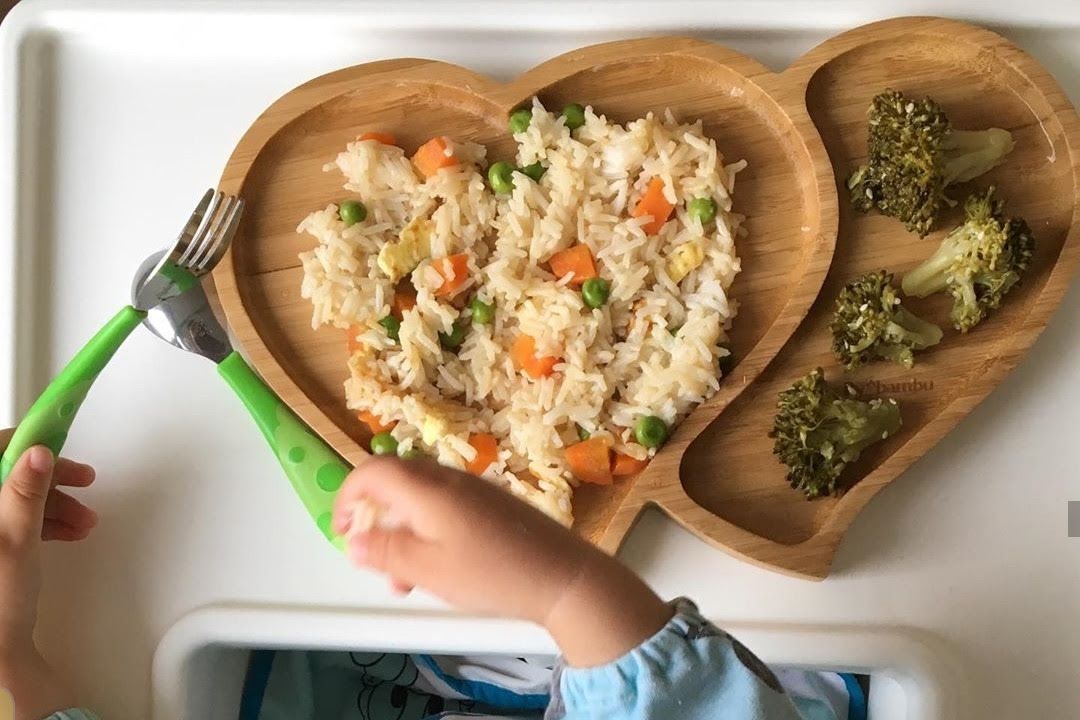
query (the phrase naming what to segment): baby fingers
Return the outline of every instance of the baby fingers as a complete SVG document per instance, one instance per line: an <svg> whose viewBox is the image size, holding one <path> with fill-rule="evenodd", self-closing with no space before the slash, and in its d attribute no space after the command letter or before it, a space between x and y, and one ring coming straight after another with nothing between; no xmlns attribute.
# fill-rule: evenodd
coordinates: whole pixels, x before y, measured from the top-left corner
<svg viewBox="0 0 1080 720"><path fill-rule="evenodd" d="M47 498L44 511L45 524L43 525L42 538L46 539L75 540L84 538L97 524L97 515L93 510L69 495L59 490L53 489Z"/></svg>
<svg viewBox="0 0 1080 720"><path fill-rule="evenodd" d="M48 518L44 522L41 535L42 540L47 541L75 542L80 541L88 537L94 526L78 525L70 525L62 521Z"/></svg>
<svg viewBox="0 0 1080 720"><path fill-rule="evenodd" d="M86 487L94 483L96 472L92 466L61 457L55 464L52 482L53 486Z"/></svg>
<svg viewBox="0 0 1080 720"><path fill-rule="evenodd" d="M402 589L429 583L432 577L439 572L438 546L417 536L407 528L401 527L390 529L376 527L366 532L358 533L349 538L346 550L350 561L359 566L367 567L390 576L396 585Z"/></svg>

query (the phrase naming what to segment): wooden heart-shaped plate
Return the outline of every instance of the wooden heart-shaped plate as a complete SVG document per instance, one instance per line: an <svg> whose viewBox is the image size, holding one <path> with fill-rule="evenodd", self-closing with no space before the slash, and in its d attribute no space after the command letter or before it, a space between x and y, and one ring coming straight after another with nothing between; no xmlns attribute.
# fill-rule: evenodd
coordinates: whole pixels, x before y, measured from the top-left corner
<svg viewBox="0 0 1080 720"><path fill-rule="evenodd" d="M365 127L392 131L406 150L439 133L488 145L490 158L512 157L513 140L506 131L507 112L537 95L549 108L580 101L621 122L669 108L679 119L700 119L727 159L749 161L735 192L735 211L746 215L747 236L737 243L743 269L731 291L741 304L731 336L737 364L715 395L689 415L643 474L610 487L584 486L575 495L576 530L614 552L644 508L655 505L694 533L747 560L815 580L826 576L839 538L866 502L946 433L1013 368L1057 307L1080 256L1077 222L1080 119L1054 80L1034 60L1000 36L968 24L935 18L903 18L864 26L824 42L779 75L733 50L697 40L663 37L607 43L564 54L504 85L460 67L418 58L377 62L336 71L295 88L266 110L243 137L224 170L220 190L243 195L249 206L231 251L213 275L230 330L256 370L305 421L354 465L366 459L367 430L345 407L342 384L348 373L342 332L310 329L311 305L299 295L302 272L297 255L312 243L294 230L304 215L342 197L340 176L320 169ZM873 95L887 87L938 100L958 128L1004 127L1013 132L1017 147L1004 164L979 181L997 184L1012 213L1026 217L1039 242L1034 265L1000 311L964 337L950 330L941 345L924 354L913 370L878 362L845 376L874 394L898 397L906 423L900 433L870 450L848 471L853 487L840 497L809 502L788 486L767 437L778 391L819 364L834 381L845 378L830 355L827 323L838 287L859 273L885 268L902 274L935 250L943 230L920 240L892 219L852 212L842 181L865 158L865 112ZM936 297L910 306L946 327L948 302ZM958 210L938 224L945 229L959 220Z"/></svg>

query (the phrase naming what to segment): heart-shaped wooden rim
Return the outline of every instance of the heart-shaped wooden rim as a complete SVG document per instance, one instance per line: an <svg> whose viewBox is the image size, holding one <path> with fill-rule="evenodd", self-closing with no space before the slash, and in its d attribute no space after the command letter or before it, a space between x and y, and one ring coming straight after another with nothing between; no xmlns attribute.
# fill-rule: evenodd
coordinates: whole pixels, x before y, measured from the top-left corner
<svg viewBox="0 0 1080 720"><path fill-rule="evenodd" d="M1038 107L1046 106L1069 141L1068 159L1076 175L1077 115L1049 75L1037 63L999 36L967 24L933 18L907 18L869 25L835 37L808 53L782 74L774 74L756 61L726 48L688 38L653 38L602 44L565 54L533 68L507 85L450 64L416 59L390 60L343 69L303 84L277 101L259 117L239 143L222 174L222 191L245 195L250 209L233 248L213 275L229 327L251 363L270 385L317 432L354 465L367 457L356 433L343 430L340 414L328 402L314 402L286 367L292 360L266 341L273 322L282 325L275 304L297 303L295 268L287 267L287 253L267 244L260 212L282 213L273 230L282 246L289 242L280 229L289 217L293 225L315 206L308 197L273 196L274 183L294 186L313 164L300 162L286 152L309 141L322 123L343 138L350 130L347 113L361 108L364 93L385 97L389 108L396 98L408 97L411 104L432 99L465 116L475 116L480 126L472 139L499 146L507 112L534 95L566 102L565 92L599 82L598 92L584 99L604 109L638 100L647 109L680 104L668 88L645 84L633 99L629 90L632 73L655 72L659 79L671 64L696 88L725 87L727 99L697 97L685 101L726 103L725 108L746 108L756 115L778 168L785 162L798 172L790 202L799 205L802 240L792 240L790 218L767 225L767 213L758 213L762 230L747 241L769 243L769 228L786 233L789 248L799 269L774 291L775 307L770 308L767 327L752 328L745 346L737 348L739 363L718 392L684 421L650 467L634 480L592 497L592 520L584 532L609 550L615 550L645 506L657 506L696 534L745 559L804 577L824 578L841 535L867 500L930 447L993 387L1031 344L1061 296L1078 259L1076 233L1070 232L1048 282L1004 352L988 364L982 377L944 411L906 440L831 508L828 515L809 539L793 543L778 542L715 515L692 499L680 476L688 447L728 407L755 382L788 342L816 302L832 262L840 216L832 162L806 107L808 90L817 71L833 60L876 41L901 41L908 36L960 39L993 53L993 61L1005 63L1037 92ZM320 164L345 144L327 145ZM404 119L407 107L403 99L395 111ZM345 374L343 356L328 362L340 362L341 380ZM249 248L260 241L260 256ZM252 280L283 273L280 279Z"/></svg>
<svg viewBox="0 0 1080 720"><path fill-rule="evenodd" d="M710 70L725 79L724 88L738 87L737 102L769 113L764 121L776 125L767 136L791 160L790 176L798 178L808 209L802 217L800 252L790 263L798 266L797 282L783 288L783 303L751 346L742 347L737 370L740 383L722 383L721 392L694 411L691 421L683 422L654 464L654 468L665 467L665 457L678 463L677 453L722 410L725 404L754 379L797 327L817 293L829 265L835 241L836 203L829 161L798 95L777 84L778 76L751 59L717 45L680 38L657 38L599 45L549 60L505 86L460 67L424 60L395 60L368 64L331 73L304 84L273 104L254 124L241 141L226 168L221 184L222 191L241 194L248 200L247 218L230 252L213 275L230 327L251 362L269 384L303 419L354 465L367 457L363 447L329 415L325 406L312 401L267 343L252 317L261 300L249 304L243 296L243 271L238 272L237 258L257 233L250 230L251 218L262 211L251 189L254 166L261 152L300 118L344 96L385 91L388 84L422 93L445 93L446 102L468 106L479 104L482 112L490 112L497 132L505 137L505 119L509 110L536 95L549 96L559 81L592 73L597 69L655 63L659 57L693 64L698 71ZM633 481L625 481L593 505L607 505L609 518ZM597 539L604 529L600 522L585 532ZM291 216L293 225L311 209L311 205ZM319 159L320 164L334 157L328 153ZM601 98L597 106L608 109ZM401 128L392 127L401 139Z"/></svg>
<svg viewBox="0 0 1080 720"><path fill-rule="evenodd" d="M1047 71L1023 51L999 35L966 23L939 18L900 18L862 26L826 41L795 62L783 75L804 88L809 102L815 91L835 100L825 89L837 79L821 76L831 63L844 60L864 74L862 96L851 101L856 110L849 125L835 127L826 142L839 181L858 164L840 150L847 134L865 138L862 115L870 96L883 89L873 47L892 44L909 52L920 45L946 59L965 51L965 72L991 76L1027 118L1010 128L1016 134L1027 132L1050 146L1027 151L1029 156L1047 153L1032 168L1009 169L1025 162L1014 158L1025 150L1019 147L1001 169L991 174L1014 182L1010 209L1025 217L1056 214L1054 222L1034 223L1041 257L1020 288L996 316L965 338L947 336L942 348L915 367L930 367L946 352L953 354L948 363L969 365L971 369L957 373L965 383L926 419L917 417L913 427L857 471L858 482L823 513L810 537L794 542L780 542L723 519L691 497L683 483L657 482L651 487L640 481L631 491L601 541L608 550L616 550L645 507L656 506L698 536L749 562L815 581L827 576L839 541L862 508L969 413L1013 369L1037 337L1060 302L1080 261L1080 119L1067 97ZM760 379L754 392L755 415L770 414L776 390L815 365L833 362L828 349L828 324L836 291L856 273L839 267L840 259L853 251L850 243L872 241L874 232L903 232L891 218L857 216L846 203L842 204L840 239L829 278L804 324ZM926 239L918 254L900 261L911 266L935 249L943 231ZM713 426L745 428L743 415L729 402L730 411ZM986 127L986 108L968 109L965 127ZM853 379L864 381L884 372L895 377L899 371L877 363ZM943 300L934 307L943 326L948 302ZM828 113L811 113L819 128L828 123ZM1025 195L1022 185L1037 182L1043 186ZM684 479L693 470L684 463L680 470ZM884 266L871 264L860 267L859 273ZM779 511L772 522L783 522Z"/></svg>

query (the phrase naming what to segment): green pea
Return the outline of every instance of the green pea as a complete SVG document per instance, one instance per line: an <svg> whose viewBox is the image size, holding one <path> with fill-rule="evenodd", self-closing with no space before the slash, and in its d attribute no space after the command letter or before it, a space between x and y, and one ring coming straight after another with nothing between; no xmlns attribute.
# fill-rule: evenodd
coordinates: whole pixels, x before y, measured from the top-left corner
<svg viewBox="0 0 1080 720"><path fill-rule="evenodd" d="M583 106L577 103L573 103L565 106L562 111L562 115L566 127L571 131L581 127L585 124L585 110Z"/></svg>
<svg viewBox="0 0 1080 720"><path fill-rule="evenodd" d="M392 455L396 454L398 446L397 440L388 432L381 432L372 436L370 443L371 452L375 455Z"/></svg>
<svg viewBox="0 0 1080 720"><path fill-rule="evenodd" d="M520 108L513 111L509 116L508 124L510 132L513 134L521 133L528 129L531 122L532 113L530 109L526 108Z"/></svg>
<svg viewBox="0 0 1080 720"><path fill-rule="evenodd" d="M539 161L523 167L517 171L527 176L535 182L539 182L545 173L547 168Z"/></svg>
<svg viewBox="0 0 1080 720"><path fill-rule="evenodd" d="M577 435L581 441L587 440L591 437L591 433L589 431L579 424L576 424Z"/></svg>
<svg viewBox="0 0 1080 720"><path fill-rule="evenodd" d="M399 336L401 323L399 319L393 316L387 316L378 321L381 326L385 329L387 335L392 341L397 342L401 341Z"/></svg>
<svg viewBox="0 0 1080 720"><path fill-rule="evenodd" d="M582 297L586 306L594 309L602 307L607 301L610 295L610 285L606 279L596 277L586 280L583 284L581 290Z"/></svg>
<svg viewBox="0 0 1080 720"><path fill-rule="evenodd" d="M709 197L696 197L689 202L687 210L689 217L698 220L702 226L706 225L714 220L717 212L717 207L715 201Z"/></svg>
<svg viewBox="0 0 1080 720"><path fill-rule="evenodd" d="M366 219L367 215L367 208L361 203L357 201L350 200L340 203L338 214L340 218L347 228Z"/></svg>
<svg viewBox="0 0 1080 720"><path fill-rule="evenodd" d="M509 194L514 188L513 169L511 165L504 161L498 161L490 166L488 170L488 178L490 187L496 194Z"/></svg>
<svg viewBox="0 0 1080 720"><path fill-rule="evenodd" d="M477 324L484 325L490 324L494 319L495 310L494 306L485 302L474 296L471 300L469 305L472 321Z"/></svg>
<svg viewBox="0 0 1080 720"><path fill-rule="evenodd" d="M460 320L454 323L452 329L452 333L439 332L438 335L441 346L447 350L456 350L460 348L464 342L467 331L467 324Z"/></svg>
<svg viewBox="0 0 1080 720"><path fill-rule="evenodd" d="M425 455L423 451L415 447L412 447L407 450L401 451L398 454L400 458L407 460L413 460L421 458Z"/></svg>
<svg viewBox="0 0 1080 720"><path fill-rule="evenodd" d="M657 448L663 445L667 440L669 431L666 423L660 418L656 416L645 416L638 419L634 428L634 435L638 443L648 448Z"/></svg>
<svg viewBox="0 0 1080 720"><path fill-rule="evenodd" d="M724 347L729 350L728 354L719 358L718 363L718 368L722 375L728 375L734 368L737 363L734 354L729 351L731 349Z"/></svg>

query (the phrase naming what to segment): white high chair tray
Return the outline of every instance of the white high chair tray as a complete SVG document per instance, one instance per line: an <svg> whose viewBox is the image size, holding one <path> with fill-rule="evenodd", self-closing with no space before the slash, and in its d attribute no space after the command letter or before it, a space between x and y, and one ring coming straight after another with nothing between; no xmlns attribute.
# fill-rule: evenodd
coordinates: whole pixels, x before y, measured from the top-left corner
<svg viewBox="0 0 1080 720"><path fill-rule="evenodd" d="M829 35L872 20L904 14L942 14L984 24L1016 41L1051 71L1077 104L1080 92L1080 5L1069 1L1018 4L1001 0L758 0L754 2L508 2L395 2L24 0L0 27L0 421L10 425L95 328L126 301L131 275L147 252L169 242L204 188L214 184L235 141L267 104L294 85L329 70L378 58L420 55L458 63L504 79L548 57L592 42L652 34L690 34L729 45L778 70ZM737 634L767 661L858 669L895 679L895 692L880 692L875 718L1080 717L1080 700L1072 676L1080 661L1075 632L1080 586L1080 540L1066 538L1067 500L1080 500L1075 428L1080 424L1080 292L1074 288L1022 365L960 426L867 508L845 538L828 581L816 584L761 570L714 551L657 516L647 516L624 547L624 557L664 595L690 594L710 617ZM381 579L352 571L313 530L261 436L210 364L139 332L130 339L93 389L68 442L67 453L96 464L100 480L84 497L101 512L101 525L88 542L48 548L39 637L45 653L77 683L82 701L105 717L206 718L207 705L229 715L228 691L209 685L214 653L236 644L541 653L553 650L540 632L522 625L453 616L428 597L395 600Z"/></svg>

